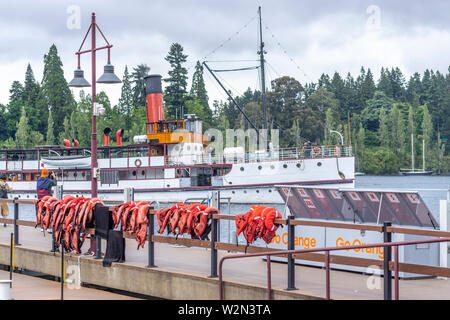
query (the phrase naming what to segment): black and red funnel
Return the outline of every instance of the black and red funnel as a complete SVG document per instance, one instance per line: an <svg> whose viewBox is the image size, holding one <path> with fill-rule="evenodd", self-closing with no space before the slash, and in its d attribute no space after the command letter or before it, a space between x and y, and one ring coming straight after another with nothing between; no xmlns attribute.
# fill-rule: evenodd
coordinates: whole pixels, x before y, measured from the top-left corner
<svg viewBox="0 0 450 320"><path fill-rule="evenodd" d="M147 123L151 123L158 122L165 119L163 103L162 88L161 79L161 75L156 74L145 77L146 85L146 109Z"/></svg>

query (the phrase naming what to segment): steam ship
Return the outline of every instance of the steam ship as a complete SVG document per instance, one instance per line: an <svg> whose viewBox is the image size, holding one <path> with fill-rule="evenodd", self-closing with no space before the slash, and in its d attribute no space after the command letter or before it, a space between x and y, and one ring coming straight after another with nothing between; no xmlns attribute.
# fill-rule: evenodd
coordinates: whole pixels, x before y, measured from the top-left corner
<svg viewBox="0 0 450 320"><path fill-rule="evenodd" d="M109 142L111 129L107 128L104 132L104 145L97 148L97 156L98 168L91 168L91 159L90 148L79 148L77 141L64 140L64 146L40 146L27 150L0 150L0 171L5 173L13 190L8 196L29 199L36 198L36 181L44 167L54 172L65 194L89 197L91 193L91 174L96 176L98 197L107 200L123 200L124 189L133 187L135 200L147 200L163 202L178 202L190 199L204 199L210 197L212 190L221 190L221 198L233 203L285 203L273 186L277 185L297 184L348 187L354 187L355 172L354 167L355 159L352 153L351 145L316 146L306 149L301 147L285 149L276 148L265 145L259 150L246 151L243 146L225 148L219 151L208 147L210 138L202 132L202 121L194 114L183 115L177 120L166 120L164 112L161 76L156 74L146 77L146 135L134 137L133 145L122 146L123 129L116 131L116 146L110 146ZM262 38L261 11L259 8L260 22L260 49L258 53L260 57L262 105L264 112L264 128L267 128L267 109L265 97L264 58L265 51ZM249 118L204 62L205 67L212 74L255 130L258 131Z"/></svg>
<svg viewBox="0 0 450 320"><path fill-rule="evenodd" d="M209 138L202 133L202 120L191 114L186 115L181 119L165 120L160 75L151 75L146 78L147 135L134 137L135 144L122 146L123 129L116 132L116 146L109 146L109 134L111 130L106 129L104 133L104 145L98 148L98 170L92 170L90 149L71 145L69 141L65 141L65 146L41 146L28 150L0 150L0 172L6 173L10 185L14 190L8 197L28 198L32 199L36 198L36 181L44 167L55 173L59 184L63 186L64 194L90 197L91 188L91 174L97 174L99 197L108 200L121 200L124 188L133 188L136 200L156 200L162 202L177 202L189 199L201 199L209 197L212 189L221 190L221 197L227 199L232 203L282 203L283 201L273 186L279 184L299 184L350 187L354 187L354 158L350 145L324 146L314 146L309 150L302 148L279 149L273 148L247 152L241 147L224 148L222 153L208 148Z"/></svg>

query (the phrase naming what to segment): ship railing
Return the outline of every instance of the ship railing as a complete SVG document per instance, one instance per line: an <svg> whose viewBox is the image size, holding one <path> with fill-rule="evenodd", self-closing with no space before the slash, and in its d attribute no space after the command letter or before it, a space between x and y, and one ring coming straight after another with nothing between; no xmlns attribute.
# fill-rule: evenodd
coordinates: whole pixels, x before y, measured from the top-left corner
<svg viewBox="0 0 450 320"><path fill-rule="evenodd" d="M186 164L222 164L245 163L269 161L302 160L301 159L327 158L340 157L351 157L353 154L351 145L333 145L327 146L318 146L291 148L285 148L270 150L258 150L253 152L226 154L221 153L211 154L185 154L178 156L167 156L165 163L168 166L174 166Z"/></svg>

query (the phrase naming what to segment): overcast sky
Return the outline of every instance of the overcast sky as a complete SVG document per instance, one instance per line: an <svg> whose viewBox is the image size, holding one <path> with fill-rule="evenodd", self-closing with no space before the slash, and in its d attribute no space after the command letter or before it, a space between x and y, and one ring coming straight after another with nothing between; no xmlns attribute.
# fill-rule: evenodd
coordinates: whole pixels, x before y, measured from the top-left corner
<svg viewBox="0 0 450 320"><path fill-rule="evenodd" d="M331 75L337 70L343 77L350 71L356 78L361 67L371 68L377 79L381 67L400 67L407 78L414 72L422 73L426 68L447 72L450 62L450 0L375 1L355 0L342 1L328 0L301 1L293 0L132 0L128 1L84 0L22 0L8 1L0 0L0 103L8 104L9 90L14 79L23 82L27 64L31 63L37 81L42 81L43 57L53 43L57 46L67 81L71 80L77 63L75 55L89 26L92 12L96 12L97 22L112 46L111 59L117 75L122 78L126 64L129 69L144 62L151 68L150 73L156 73L166 77L169 65L165 59L171 44L177 42L183 46L188 58L186 66L189 72L188 91L196 61L210 61L211 68L220 69L256 66L256 61L235 62L235 60L257 60L258 30L257 8L262 5L263 33L267 54L267 83L280 76L290 75L302 83L316 81L323 72ZM259 90L258 70L220 74L220 78L235 95L243 93L249 87ZM225 100L226 95L206 70L204 75L211 104L214 99ZM105 90L113 105L118 102L121 85L98 85L98 91ZM91 83L90 56L83 54L81 65L87 80ZM103 73L103 66L106 62L106 50L97 53L97 77ZM99 36L96 43L105 44ZM83 49L91 48L88 41ZM78 88L73 92L78 99Z"/></svg>

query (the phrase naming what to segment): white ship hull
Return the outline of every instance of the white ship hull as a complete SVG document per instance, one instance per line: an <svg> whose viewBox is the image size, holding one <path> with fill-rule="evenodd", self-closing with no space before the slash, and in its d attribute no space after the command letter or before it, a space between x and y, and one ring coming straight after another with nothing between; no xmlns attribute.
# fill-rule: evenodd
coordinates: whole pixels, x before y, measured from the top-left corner
<svg viewBox="0 0 450 320"><path fill-rule="evenodd" d="M175 178L175 168L165 168L164 177L157 179L139 179L139 171L146 170L142 168L137 169L136 179L130 180L120 180L115 184L98 184L98 197L107 200L124 200L123 190L127 188L134 188L135 200L145 200L158 201L163 203L184 201L188 199L208 198L213 190L220 190L223 201L229 201L233 203L284 203L274 188L275 185L284 184L301 184L343 187L354 187L354 157L348 157L339 157L293 160L280 160L256 162L234 163L230 172L222 176L211 176L211 186L193 186L191 178ZM8 196L29 199L36 199L36 181L12 181L8 182L15 191ZM90 197L91 181L58 181L58 185L63 185L64 194L80 195Z"/></svg>

